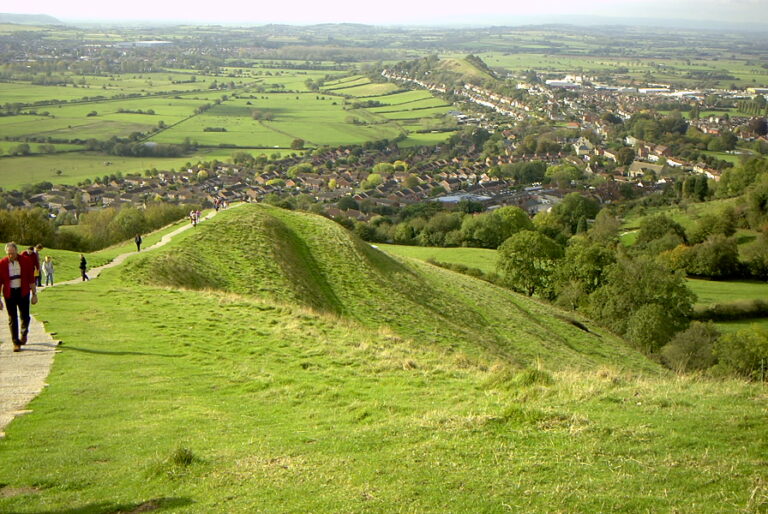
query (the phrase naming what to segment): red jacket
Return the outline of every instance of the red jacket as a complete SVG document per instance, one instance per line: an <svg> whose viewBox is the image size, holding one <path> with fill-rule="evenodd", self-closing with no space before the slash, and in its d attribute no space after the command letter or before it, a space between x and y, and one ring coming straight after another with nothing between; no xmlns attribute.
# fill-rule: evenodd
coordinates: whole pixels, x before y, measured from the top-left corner
<svg viewBox="0 0 768 514"><path fill-rule="evenodd" d="M23 296L29 295L30 291L30 286L35 282L34 273L34 264L32 258L23 254L19 254L18 259L21 271L21 292ZM3 295L6 299L11 297L9 266L9 258L7 257L0 260L0 288L2 288Z"/></svg>

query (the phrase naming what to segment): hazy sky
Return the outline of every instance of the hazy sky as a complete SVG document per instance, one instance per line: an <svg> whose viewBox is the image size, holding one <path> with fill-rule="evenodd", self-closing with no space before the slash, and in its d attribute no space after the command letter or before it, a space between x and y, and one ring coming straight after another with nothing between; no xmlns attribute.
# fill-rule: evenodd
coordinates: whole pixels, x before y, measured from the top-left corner
<svg viewBox="0 0 768 514"><path fill-rule="evenodd" d="M144 20L252 24L277 23L305 24L309 23L348 22L375 24L439 24L443 23L492 24L513 24L516 16L577 14L589 16L667 18L732 22L768 23L768 0L490 0L478 1L456 0L389 0L385 1L333 0L298 0L281 2L272 0L219 0L212 2L169 0L98 1L88 0L32 0L25 2L17 0L11 5L0 7L0 12L36 14L49 14L64 21L81 20Z"/></svg>

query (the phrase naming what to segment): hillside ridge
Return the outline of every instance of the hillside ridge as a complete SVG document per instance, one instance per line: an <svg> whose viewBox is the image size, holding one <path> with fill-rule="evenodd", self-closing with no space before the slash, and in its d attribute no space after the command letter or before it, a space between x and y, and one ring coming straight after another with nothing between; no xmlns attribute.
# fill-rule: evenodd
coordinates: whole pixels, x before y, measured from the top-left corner
<svg viewBox="0 0 768 514"><path fill-rule="evenodd" d="M372 329L384 327L417 344L437 345L449 351L462 351L492 360L498 359L523 367L539 363L552 368L583 367L619 363L636 370L659 372L659 367L615 337L595 327L583 330L586 320L577 320L553 307L494 285L424 263L390 255L365 243L334 222L319 216L262 205L247 205L241 209L224 213L176 245L132 261L124 267L124 278L146 285L233 293L285 304L294 304L347 318Z"/></svg>

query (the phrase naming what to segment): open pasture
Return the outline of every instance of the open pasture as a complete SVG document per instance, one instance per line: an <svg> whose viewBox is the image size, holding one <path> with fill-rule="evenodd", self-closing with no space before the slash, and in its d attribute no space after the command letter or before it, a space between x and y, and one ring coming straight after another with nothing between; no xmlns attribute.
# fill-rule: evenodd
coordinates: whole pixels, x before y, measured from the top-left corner
<svg viewBox="0 0 768 514"><path fill-rule="evenodd" d="M79 100L85 97L91 97L106 94L103 90L68 86L55 86L35 85L23 82L0 82L0 99L2 104L9 103L14 103L31 104L37 102L68 101ZM44 106L34 106L38 111L49 110L52 108L49 104Z"/></svg>
<svg viewBox="0 0 768 514"><path fill-rule="evenodd" d="M675 56L661 57L620 57L581 55L575 52L548 53L487 52L479 55L491 68L499 68L514 72L519 72L529 69L533 69L540 73L559 74L571 74L579 70L584 73L599 75L607 73L623 76L642 81L649 74L656 81L665 82L692 87L703 82L724 87L734 84L745 87L768 83L768 71L757 62L744 58L700 59ZM734 78L717 78L730 76Z"/></svg>
<svg viewBox="0 0 768 514"><path fill-rule="evenodd" d="M143 157L132 158L100 154L93 152L72 152L59 154L27 156L10 158L6 157L0 158L0 188L17 189L26 184L32 184L44 181L65 184L76 184L84 180L119 173L142 173L148 169L156 168L160 170L180 169L188 162L216 159L225 160L231 156L232 150L217 150L200 149L196 154L177 158ZM56 173L61 170L61 174Z"/></svg>
<svg viewBox="0 0 768 514"><path fill-rule="evenodd" d="M353 87L364 85L370 83L370 79L364 76L355 75L350 77L342 77L338 79L325 82L323 86L323 90L330 90Z"/></svg>
<svg viewBox="0 0 768 514"><path fill-rule="evenodd" d="M375 99L385 105L378 107L367 108L368 111L384 115L390 113L416 111L432 108L446 108L446 111L453 107L441 99L433 96L427 92L423 91L424 95L409 101L401 102L392 104L388 103L389 97L398 95L386 95Z"/></svg>
<svg viewBox="0 0 768 514"><path fill-rule="evenodd" d="M0 141L0 155L4 155L9 156L10 154L21 143L12 141ZM62 152L66 152L80 150L84 148L82 145L72 144L53 144L54 152L50 153ZM49 153L47 148L42 148L43 143L28 143L30 148L30 154L45 154Z"/></svg>
<svg viewBox="0 0 768 514"><path fill-rule="evenodd" d="M382 107L368 109L375 113L379 109L384 109L394 107L406 106L410 107L413 104L420 104L426 101L435 101L445 103L445 102L435 97L428 91L421 89L414 89L416 90L402 91L397 93L389 94L383 96L376 100L385 105Z"/></svg>
<svg viewBox="0 0 768 514"><path fill-rule="evenodd" d="M189 119L152 137L152 141L169 143L182 141L185 137L204 145L230 145L261 148L289 148L293 139L301 138L310 146L360 143L371 140L395 137L403 131L396 125L386 123L386 119L363 110L344 111L338 98L320 93L269 93L261 95L227 100L200 115ZM355 125L348 120L352 116L372 124L368 125ZM269 115L272 119L253 120L253 112L261 113L262 117ZM204 132L206 127L227 129L221 132Z"/></svg>
<svg viewBox="0 0 768 514"><path fill-rule="evenodd" d="M756 281L715 281L695 279L687 279L688 286L697 296L697 303L705 305L719 303L730 302L740 300L753 300L757 299L768 300L768 283Z"/></svg>
<svg viewBox="0 0 768 514"><path fill-rule="evenodd" d="M395 84L387 82L388 83L373 83L363 84L351 87L340 88L336 88L330 91L335 93L339 93L359 98L364 98L375 97L388 94L398 90L400 87Z"/></svg>
<svg viewBox="0 0 768 514"><path fill-rule="evenodd" d="M398 146L403 147L409 147L425 145L432 145L442 143L456 132L427 132L429 133L415 132L423 127L415 126L409 126L407 125L402 127L409 131L406 139L398 143Z"/></svg>
<svg viewBox="0 0 768 514"><path fill-rule="evenodd" d="M484 273L491 273L496 272L497 250L478 248L446 248L381 244L375 245L387 253L426 261L431 259L438 262L463 265L468 267L481 269Z"/></svg>
<svg viewBox="0 0 768 514"><path fill-rule="evenodd" d="M388 119L395 120L417 120L422 118L435 117L439 117L451 110L450 106L440 106L438 107L429 107L398 111L379 112L380 115Z"/></svg>
<svg viewBox="0 0 768 514"><path fill-rule="evenodd" d="M74 118L67 118L31 116L0 118L0 130L5 135L17 138L47 138L72 140L77 139L85 140L90 139L105 140L113 136L126 137L134 132L142 132L152 128L156 125L143 122L137 117L130 118L125 121L120 121L98 116Z"/></svg>

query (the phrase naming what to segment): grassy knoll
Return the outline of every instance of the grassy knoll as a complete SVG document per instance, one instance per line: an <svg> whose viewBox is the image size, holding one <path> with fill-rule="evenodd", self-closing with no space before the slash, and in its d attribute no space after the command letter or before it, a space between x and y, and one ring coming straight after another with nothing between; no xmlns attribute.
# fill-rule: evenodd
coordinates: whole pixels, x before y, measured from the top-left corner
<svg viewBox="0 0 768 514"><path fill-rule="evenodd" d="M383 250L389 253L400 256L413 258L425 261L431 259L443 263L459 264L472 268L477 268L486 273L492 273L496 272L496 267L497 253L495 250L478 248L447 248L412 246L381 244L376 245Z"/></svg>
<svg viewBox="0 0 768 514"><path fill-rule="evenodd" d="M138 256L125 270L109 270L95 282L49 290L35 311L64 342L43 394L31 403L32 413L13 421L0 443L0 510L11 512L120 512L156 510L195 512L301 511L306 512L381 511L452 512L662 510L760 512L768 506L766 463L768 423L764 388L740 382L668 377L605 333L597 339L559 321L551 309L494 287L426 265L407 265L374 251L320 218L254 207L226 211L165 251ZM503 331L521 347L543 344L539 364L561 371L515 367L518 347L499 355L476 327L486 332ZM188 284L206 277L217 287L203 291L162 287L163 273L173 262L187 270L176 278ZM320 313L279 299L315 300L338 313ZM195 275L200 253L213 265ZM272 290L281 281L302 283ZM386 319L388 312L403 318L403 323Z"/></svg>

